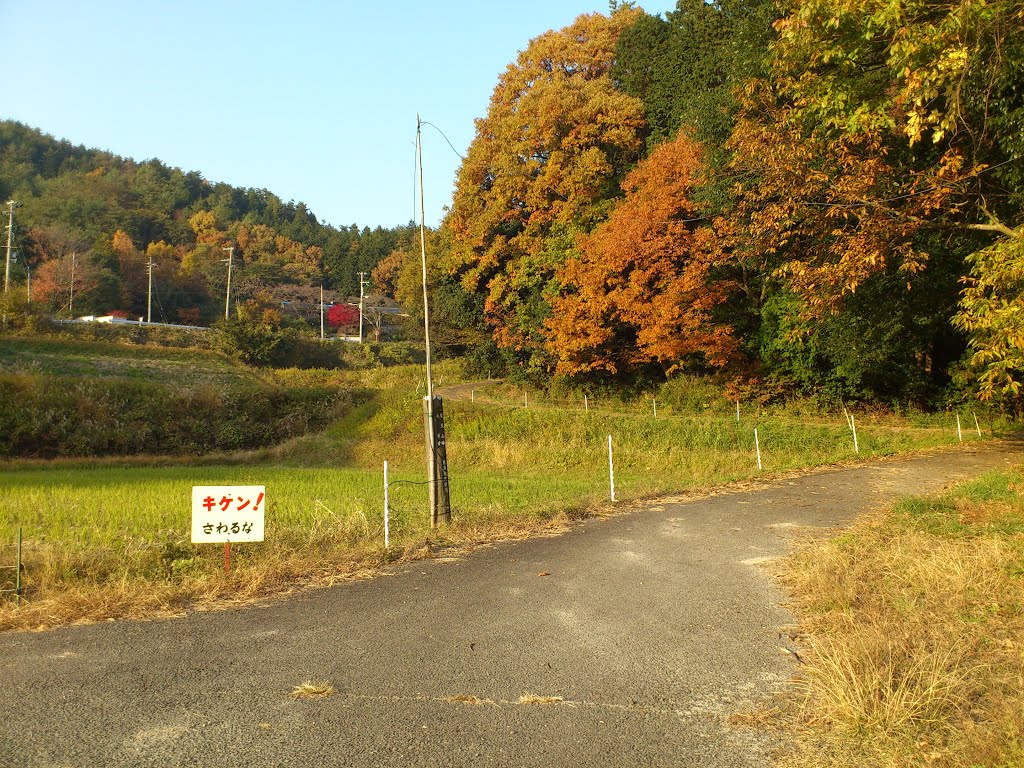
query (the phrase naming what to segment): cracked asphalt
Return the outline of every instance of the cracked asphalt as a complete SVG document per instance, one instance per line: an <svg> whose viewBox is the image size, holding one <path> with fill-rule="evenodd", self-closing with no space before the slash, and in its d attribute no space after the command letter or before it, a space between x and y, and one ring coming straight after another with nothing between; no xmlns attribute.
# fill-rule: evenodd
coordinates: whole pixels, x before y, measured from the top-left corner
<svg viewBox="0 0 1024 768"><path fill-rule="evenodd" d="M1024 460L1019 444L996 443L825 471L689 501L662 500L615 517L585 521L564 535L490 546L457 561L434 560L407 565L372 580L316 590L255 606L147 622L115 622L36 633L0 634L0 767L174 766L766 766L775 745L767 734L729 724L729 717L787 684L797 670L781 629L794 621L761 564L788 552L794 532L836 527L901 495L934 492L956 481ZM308 680L330 682L336 693L324 699L292 700L292 687Z"/></svg>

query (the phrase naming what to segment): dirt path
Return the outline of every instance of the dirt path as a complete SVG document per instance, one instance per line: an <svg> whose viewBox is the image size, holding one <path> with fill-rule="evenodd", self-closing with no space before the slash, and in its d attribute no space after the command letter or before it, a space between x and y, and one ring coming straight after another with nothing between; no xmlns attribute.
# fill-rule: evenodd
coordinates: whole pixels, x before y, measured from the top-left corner
<svg viewBox="0 0 1024 768"><path fill-rule="evenodd" d="M564 536L497 545L460 560L414 563L383 578L314 591L268 605L141 623L115 623L0 636L0 766L661 766L763 766L772 745L762 734L729 726L728 715L787 682L795 670L780 629L792 620L759 563L785 553L794 531L830 528L906 494L931 492L989 469L1024 461L1022 447L1004 442L818 473L684 503L662 502L617 517L583 523ZM287 694L305 680L331 682L336 693L321 700L294 700Z"/></svg>

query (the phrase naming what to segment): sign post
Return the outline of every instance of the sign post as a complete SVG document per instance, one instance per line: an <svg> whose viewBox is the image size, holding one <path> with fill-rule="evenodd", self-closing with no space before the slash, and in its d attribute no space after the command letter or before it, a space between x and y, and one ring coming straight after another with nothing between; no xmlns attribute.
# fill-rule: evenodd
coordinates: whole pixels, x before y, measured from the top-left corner
<svg viewBox="0 0 1024 768"><path fill-rule="evenodd" d="M264 540L265 506L265 486L192 486L192 514L191 543L225 543L224 562L225 574L230 570L230 542L260 542Z"/></svg>

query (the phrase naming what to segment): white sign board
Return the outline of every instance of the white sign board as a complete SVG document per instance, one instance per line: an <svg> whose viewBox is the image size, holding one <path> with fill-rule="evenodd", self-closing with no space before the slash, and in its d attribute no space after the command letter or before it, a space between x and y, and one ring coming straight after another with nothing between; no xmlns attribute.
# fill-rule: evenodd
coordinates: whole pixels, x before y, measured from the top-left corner
<svg viewBox="0 0 1024 768"><path fill-rule="evenodd" d="M264 540L264 512L266 500L264 486L192 486L192 518L191 541L197 543L252 542Z"/></svg>

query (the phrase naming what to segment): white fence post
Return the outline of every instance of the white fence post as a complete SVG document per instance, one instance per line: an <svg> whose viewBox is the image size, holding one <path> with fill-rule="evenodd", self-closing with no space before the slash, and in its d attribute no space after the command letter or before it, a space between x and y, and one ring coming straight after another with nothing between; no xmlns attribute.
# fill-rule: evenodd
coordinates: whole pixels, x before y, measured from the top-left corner
<svg viewBox="0 0 1024 768"><path fill-rule="evenodd" d="M609 433L608 438L609 471L610 483L610 490L611 502L615 503L615 498L614 473L613 458L612 437Z"/></svg>
<svg viewBox="0 0 1024 768"><path fill-rule="evenodd" d="M384 477L384 543L385 549L389 549L389 493L388 470L388 463L385 459L383 467Z"/></svg>

